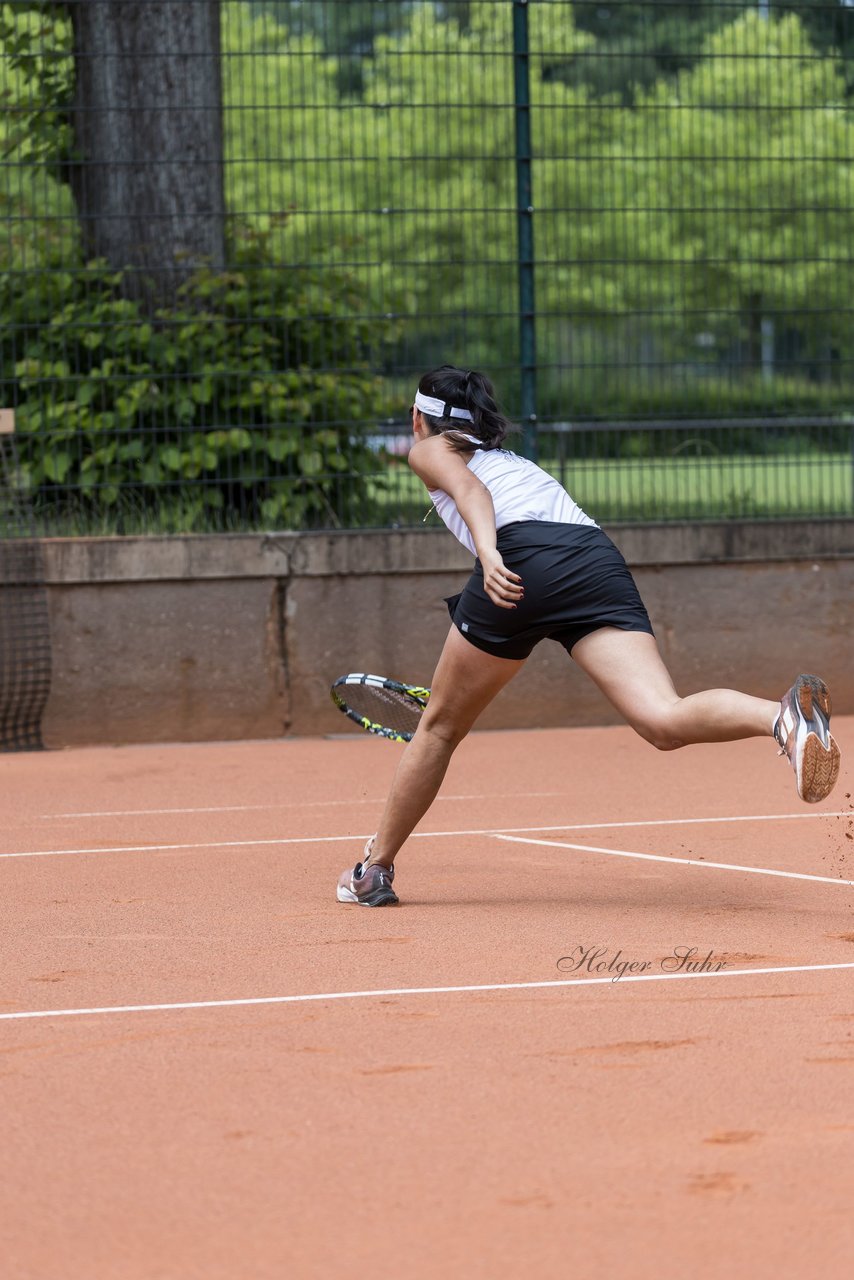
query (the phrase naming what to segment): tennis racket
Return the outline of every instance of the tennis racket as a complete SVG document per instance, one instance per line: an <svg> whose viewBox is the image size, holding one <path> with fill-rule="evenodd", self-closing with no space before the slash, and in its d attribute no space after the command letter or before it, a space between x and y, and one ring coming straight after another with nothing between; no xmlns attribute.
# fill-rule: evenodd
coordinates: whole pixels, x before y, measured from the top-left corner
<svg viewBox="0 0 854 1280"><path fill-rule="evenodd" d="M431 693L429 688L413 686L372 674L351 673L337 679L331 689L332 699L341 711L367 732L395 741L409 742L413 736Z"/></svg>

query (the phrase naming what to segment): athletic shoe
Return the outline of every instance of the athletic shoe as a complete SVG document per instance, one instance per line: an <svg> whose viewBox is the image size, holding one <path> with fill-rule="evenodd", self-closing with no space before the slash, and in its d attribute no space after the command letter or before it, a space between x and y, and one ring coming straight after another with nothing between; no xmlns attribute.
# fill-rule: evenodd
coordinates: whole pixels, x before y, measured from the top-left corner
<svg viewBox="0 0 854 1280"><path fill-rule="evenodd" d="M339 879L337 889L337 898L339 902L350 903L375 907L398 904L399 900L392 887L394 876L394 867L387 868L378 864L370 864L369 860L373 841L372 836L365 846L364 861L356 864L352 871L344 871Z"/></svg>
<svg viewBox="0 0 854 1280"><path fill-rule="evenodd" d="M840 751L829 730L831 700L826 685L818 676L802 674L781 701L781 710L774 726L774 735L780 747L780 754L786 754L796 773L798 793L803 800L810 803L821 801L829 794L836 782L840 766Z"/></svg>

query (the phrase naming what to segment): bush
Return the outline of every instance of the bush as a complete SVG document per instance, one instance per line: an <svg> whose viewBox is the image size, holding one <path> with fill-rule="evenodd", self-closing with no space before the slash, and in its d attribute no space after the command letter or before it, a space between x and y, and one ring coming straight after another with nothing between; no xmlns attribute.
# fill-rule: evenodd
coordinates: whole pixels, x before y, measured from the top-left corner
<svg viewBox="0 0 854 1280"><path fill-rule="evenodd" d="M377 459L362 435L383 411L383 392L374 357L385 336L367 312L364 297L343 272L315 272L265 264L263 238L244 231L232 271L219 275L202 273L183 289L180 307L147 317L139 304L122 297L120 276L101 267L0 279L0 307L6 319L2 368L14 368L14 377L0 381L3 402L17 404L21 466L20 481L43 518L110 519L119 533L132 512L156 525L158 509L184 507L190 527L226 528L256 524L301 528L366 522L371 500L366 475L377 470Z"/></svg>

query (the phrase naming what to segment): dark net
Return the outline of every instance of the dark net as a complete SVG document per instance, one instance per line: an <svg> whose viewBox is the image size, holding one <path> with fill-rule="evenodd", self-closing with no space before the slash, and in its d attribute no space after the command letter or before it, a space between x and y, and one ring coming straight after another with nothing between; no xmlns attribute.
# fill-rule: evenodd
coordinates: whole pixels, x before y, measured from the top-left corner
<svg viewBox="0 0 854 1280"><path fill-rule="evenodd" d="M0 751L35 750L43 747L41 723L51 681L51 650L43 551L40 541L35 537L28 504L17 489L18 471L14 440L10 434L0 434Z"/></svg>

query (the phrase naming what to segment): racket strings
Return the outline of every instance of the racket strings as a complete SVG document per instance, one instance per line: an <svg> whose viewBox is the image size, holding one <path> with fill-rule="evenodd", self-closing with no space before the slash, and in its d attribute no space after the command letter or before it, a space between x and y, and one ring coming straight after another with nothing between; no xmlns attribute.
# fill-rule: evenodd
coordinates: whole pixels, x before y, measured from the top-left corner
<svg viewBox="0 0 854 1280"><path fill-rule="evenodd" d="M339 696L356 715L381 723L386 727L400 732L415 733L423 709L404 693L384 687L361 685L349 685L345 688L338 691Z"/></svg>

